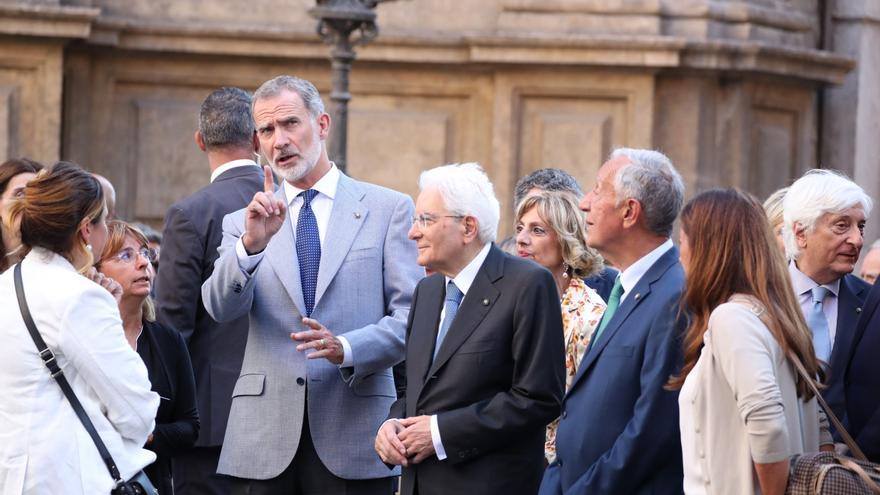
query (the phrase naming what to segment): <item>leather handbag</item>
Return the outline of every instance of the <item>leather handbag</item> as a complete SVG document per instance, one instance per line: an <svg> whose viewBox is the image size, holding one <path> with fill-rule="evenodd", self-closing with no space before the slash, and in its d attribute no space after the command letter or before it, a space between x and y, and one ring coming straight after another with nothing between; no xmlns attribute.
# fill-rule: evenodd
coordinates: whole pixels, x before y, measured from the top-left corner
<svg viewBox="0 0 880 495"><path fill-rule="evenodd" d="M792 457L788 484L786 490L786 495L880 495L880 464L871 463L866 457L828 405L800 360L790 348L787 353L787 358L794 366L800 378L806 382L814 394L821 407L848 447L855 459L833 452L804 453ZM750 297L737 297L731 299L751 305L750 310L770 329L770 322L764 309L756 300Z"/></svg>
<svg viewBox="0 0 880 495"><path fill-rule="evenodd" d="M21 262L14 266L14 283L20 311L27 328L38 350L40 356L51 375L56 381L74 410L77 416L91 437L109 472L114 481L114 487L111 492L112 495L158 495L158 492L144 472L140 471L128 481L122 480L116 464L70 385L56 360L53 352L48 347L35 325L27 304L22 283L21 268Z"/></svg>

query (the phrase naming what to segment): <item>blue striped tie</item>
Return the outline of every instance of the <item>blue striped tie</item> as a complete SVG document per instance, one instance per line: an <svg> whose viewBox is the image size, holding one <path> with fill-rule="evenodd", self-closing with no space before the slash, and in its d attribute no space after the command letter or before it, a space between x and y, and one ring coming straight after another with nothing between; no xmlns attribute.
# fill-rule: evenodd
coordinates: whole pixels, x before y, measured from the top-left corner
<svg viewBox="0 0 880 495"><path fill-rule="evenodd" d="M446 295L444 304L445 314L437 336L433 358L435 360L442 343L457 313L463 294L459 288L450 280L447 285Z"/></svg>
<svg viewBox="0 0 880 495"><path fill-rule="evenodd" d="M317 222L311 207L311 202L319 191L310 189L302 192L303 204L299 212L296 230L296 248L300 271L301 284L307 317L311 317L314 306L317 279L321 255L321 246Z"/></svg>

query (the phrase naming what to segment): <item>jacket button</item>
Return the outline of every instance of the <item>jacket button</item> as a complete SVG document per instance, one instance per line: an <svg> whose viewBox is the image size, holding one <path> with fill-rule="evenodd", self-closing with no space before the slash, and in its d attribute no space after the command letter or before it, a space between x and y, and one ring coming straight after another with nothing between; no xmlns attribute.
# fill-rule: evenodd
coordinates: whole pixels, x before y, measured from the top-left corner
<svg viewBox="0 0 880 495"><path fill-rule="evenodd" d="M301 386L305 384L305 380L301 377L299 377L296 379L296 383Z"/></svg>

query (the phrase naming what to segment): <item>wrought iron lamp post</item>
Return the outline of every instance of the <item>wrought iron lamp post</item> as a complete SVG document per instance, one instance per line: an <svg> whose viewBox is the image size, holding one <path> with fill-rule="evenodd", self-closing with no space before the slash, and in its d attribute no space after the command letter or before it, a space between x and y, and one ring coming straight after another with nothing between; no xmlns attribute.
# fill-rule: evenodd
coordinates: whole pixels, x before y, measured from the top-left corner
<svg viewBox="0 0 880 495"><path fill-rule="evenodd" d="M378 35L375 8L378 3L390 0L317 0L317 6L309 10L309 14L319 20L317 32L324 42L332 46L331 55L332 76L331 105L330 112L332 123L329 155L340 170L345 171L346 163L348 116L348 103L352 97L349 91L349 79L352 63L356 56L354 49L355 45L366 45Z"/></svg>

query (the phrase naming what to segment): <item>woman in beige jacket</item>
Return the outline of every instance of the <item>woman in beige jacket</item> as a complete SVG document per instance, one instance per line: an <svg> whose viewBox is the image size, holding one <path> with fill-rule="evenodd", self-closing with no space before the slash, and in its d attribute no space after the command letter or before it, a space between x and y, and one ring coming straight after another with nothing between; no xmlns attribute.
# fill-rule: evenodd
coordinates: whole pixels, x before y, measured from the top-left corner
<svg viewBox="0 0 880 495"><path fill-rule="evenodd" d="M682 388L679 398L685 494L784 494L787 483L791 455L833 447L826 421L806 383L800 379L785 354L791 349L813 377L819 374L819 365L812 347L810 333L793 295L784 263L761 205L752 197L733 189L708 191L695 197L682 211L681 258L688 279L683 304L694 314L685 336L685 362L682 372L670 381L670 388Z"/></svg>

